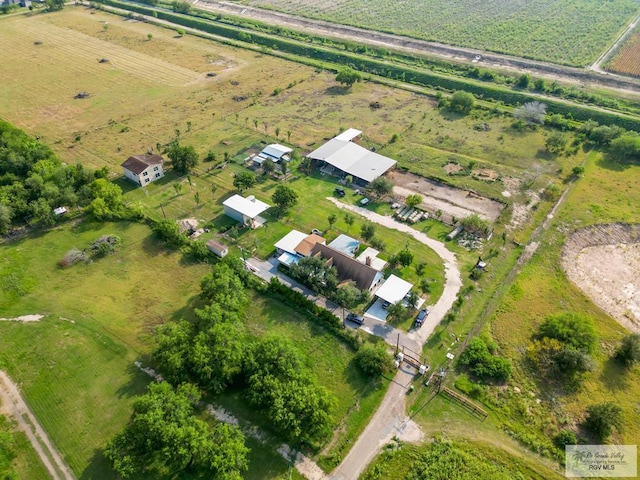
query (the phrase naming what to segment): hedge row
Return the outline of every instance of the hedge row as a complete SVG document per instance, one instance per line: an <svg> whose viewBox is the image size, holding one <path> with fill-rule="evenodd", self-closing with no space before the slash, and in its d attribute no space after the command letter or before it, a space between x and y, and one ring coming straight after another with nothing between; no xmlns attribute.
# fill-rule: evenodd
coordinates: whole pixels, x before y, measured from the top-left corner
<svg viewBox="0 0 640 480"><path fill-rule="evenodd" d="M516 105L536 100L542 101L547 104L552 113L559 113L571 119L582 121L593 120L601 124L615 124L630 130L640 131L640 118L635 118L627 115L598 110L574 104L569 104L546 97L541 98L523 91L515 91L462 78L456 78L403 65L391 64L382 60L360 56L344 51L340 51L302 43L278 37L251 31L250 40L254 44L303 57L308 57L337 65L346 65L363 72L386 77L424 86L441 88L450 91L465 90L484 100L490 99L512 105ZM211 20L202 20L195 17L113 0L103 0L104 4L133 11L142 14L156 17L176 24L239 41L247 41L249 36L246 31Z"/></svg>
<svg viewBox="0 0 640 480"><path fill-rule="evenodd" d="M306 313L309 319L328 329L341 340L357 351L360 346L360 342L356 335L345 328L340 318L327 310L317 305L312 301L307 299L305 295L290 288L280 282L277 277L273 277L270 282L267 291L275 295L289 305L297 308L298 310Z"/></svg>

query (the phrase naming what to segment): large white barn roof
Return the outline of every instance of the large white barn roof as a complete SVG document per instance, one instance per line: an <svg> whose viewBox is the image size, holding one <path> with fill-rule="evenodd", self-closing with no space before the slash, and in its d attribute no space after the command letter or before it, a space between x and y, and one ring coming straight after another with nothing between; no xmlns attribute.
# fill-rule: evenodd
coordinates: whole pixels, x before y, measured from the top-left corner
<svg viewBox="0 0 640 480"><path fill-rule="evenodd" d="M324 161L338 169L348 174L366 181L371 182L396 165L396 161L366 149L357 144L350 141L341 139L337 136L309 154L308 157L312 159Z"/></svg>

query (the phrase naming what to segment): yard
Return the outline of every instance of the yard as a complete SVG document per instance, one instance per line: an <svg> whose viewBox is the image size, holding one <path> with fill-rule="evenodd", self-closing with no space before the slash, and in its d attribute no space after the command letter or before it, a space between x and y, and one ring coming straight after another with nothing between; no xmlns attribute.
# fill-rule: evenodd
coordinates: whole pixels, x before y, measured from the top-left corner
<svg viewBox="0 0 640 480"><path fill-rule="evenodd" d="M461 46L487 50L570 65L583 66L595 61L638 12L637 2L626 0L613 3L586 2L578 0L565 0L551 3L543 0L505 3L499 0L480 2L465 0L448 1L442 0L431 1L425 9L425 3L415 0L403 2L401 9L393 0L378 0L368 3L365 10L357 0L322 1L298 0L243 0L238 3L277 10L338 23Z"/></svg>

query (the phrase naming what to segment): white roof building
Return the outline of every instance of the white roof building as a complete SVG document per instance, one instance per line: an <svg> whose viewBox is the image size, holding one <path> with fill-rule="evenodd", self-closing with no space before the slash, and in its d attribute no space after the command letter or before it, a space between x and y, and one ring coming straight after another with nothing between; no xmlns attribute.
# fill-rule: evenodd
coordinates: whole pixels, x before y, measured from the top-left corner
<svg viewBox="0 0 640 480"><path fill-rule="evenodd" d="M402 300L410 291L413 286L412 284L392 274L389 277L375 293L376 296L392 304L394 304Z"/></svg>
<svg viewBox="0 0 640 480"><path fill-rule="evenodd" d="M271 207L267 204L257 199L252 195L245 198L237 194L229 198L223 202L224 210L225 215L235 219L240 222L253 228L262 225L266 220L258 216Z"/></svg>
<svg viewBox="0 0 640 480"><path fill-rule="evenodd" d="M284 252L288 253L292 255L296 255L296 247L309 235L302 232L296 230L292 230L286 235L277 242L274 246L278 252Z"/></svg>
<svg viewBox="0 0 640 480"><path fill-rule="evenodd" d="M382 271L387 264L386 260L376 257L380 252L375 249L371 247L368 247L355 259L359 262L372 267L373 268L378 271Z"/></svg>
<svg viewBox="0 0 640 480"><path fill-rule="evenodd" d="M265 147L260 153L253 158L254 163L260 165L266 160L270 160L276 163L280 162L281 160L286 161L290 160L289 154L293 151L291 148L278 144L270 144Z"/></svg>
<svg viewBox="0 0 640 480"><path fill-rule="evenodd" d="M359 179L361 182L368 183L381 176L396 165L396 161L371 151L351 141L360 131L353 129L349 129L326 143L314 151L307 155L307 157L321 163L321 166L327 164L344 173L353 176L355 180Z"/></svg>
<svg viewBox="0 0 640 480"><path fill-rule="evenodd" d="M349 141L353 140L355 138L361 134L362 132L358 130L353 128L349 128L335 137L334 138L338 140Z"/></svg>

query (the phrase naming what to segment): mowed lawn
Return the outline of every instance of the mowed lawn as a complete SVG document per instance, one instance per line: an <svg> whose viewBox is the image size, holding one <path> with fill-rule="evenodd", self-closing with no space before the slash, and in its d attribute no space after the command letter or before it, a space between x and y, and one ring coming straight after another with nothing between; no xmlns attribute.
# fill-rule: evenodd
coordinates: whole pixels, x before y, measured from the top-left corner
<svg viewBox="0 0 640 480"><path fill-rule="evenodd" d="M32 323L0 322L0 365L21 387L35 414L78 476L95 470L106 476L101 457L95 453L128 420L132 398L142 392L150 379L132 364L137 359L147 360L151 326L168 321L199 292L199 278L206 272L206 267L182 263L181 255L159 249L148 227L139 224L113 223L101 224L84 222L73 228L69 225L0 247L0 318L31 314L47 315L41 321ZM118 253L88 264L78 264L67 269L58 268L57 263L69 249L86 247L103 234L116 234L122 238L122 248Z"/></svg>
<svg viewBox="0 0 640 480"><path fill-rule="evenodd" d="M640 166L619 164L605 159L600 154L592 156L584 174L568 197L531 262L521 273L500 306L491 325L491 330L503 352L513 359L517 371L512 383L526 388L540 389L545 397L554 396L559 400L554 406L535 406L529 411L533 416L525 421L540 427L550 424L574 426L582 421L585 408L589 405L611 400L623 407L624 431L611 437L611 443L634 444L640 439L640 418L637 413L637 400L640 396L640 371L636 368L627 371L609 359L627 331L593 304L580 290L567 279L560 265L560 251L568 235L577 228L592 224L616 222L638 222L638 206L640 199L637 185L640 180ZM595 356L596 368L586 376L581 388L576 392L551 392L527 377L523 355L538 325L547 316L563 311L581 312L594 319L599 340Z"/></svg>

